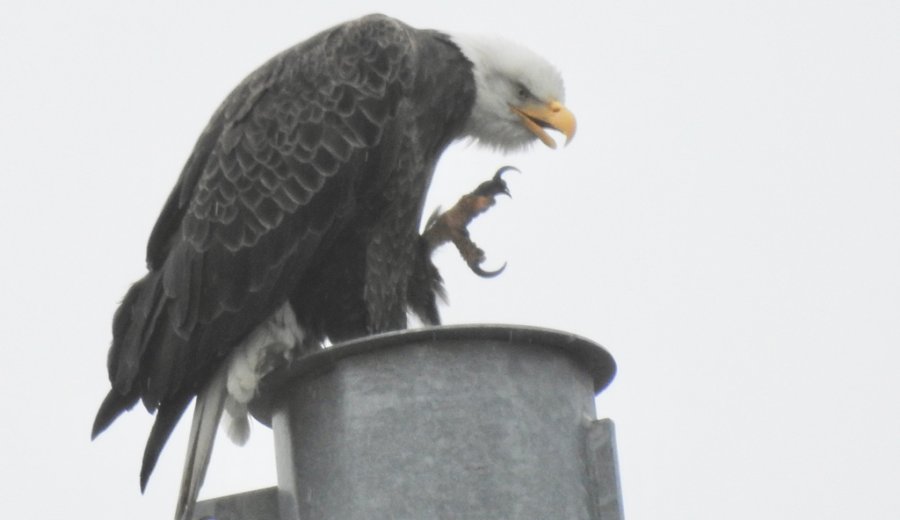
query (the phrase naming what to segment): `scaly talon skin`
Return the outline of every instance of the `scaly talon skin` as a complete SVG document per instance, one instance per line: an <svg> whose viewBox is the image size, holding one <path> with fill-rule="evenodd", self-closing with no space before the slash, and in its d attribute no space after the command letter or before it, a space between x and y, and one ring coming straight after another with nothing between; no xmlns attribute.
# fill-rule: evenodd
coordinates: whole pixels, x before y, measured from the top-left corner
<svg viewBox="0 0 900 520"><path fill-rule="evenodd" d="M449 241L453 242L472 271L477 275L484 278L493 278L505 271L506 263L497 270L487 271L480 266L485 260L484 252L469 238L467 226L473 219L494 205L496 196L503 194L511 198L511 193L502 177L503 173L511 170L519 172L517 168L510 166L504 166L497 170L491 180L481 183L475 190L464 196L451 208L442 214L437 209L427 220L423 237L428 245L429 251L432 251L442 244Z"/></svg>

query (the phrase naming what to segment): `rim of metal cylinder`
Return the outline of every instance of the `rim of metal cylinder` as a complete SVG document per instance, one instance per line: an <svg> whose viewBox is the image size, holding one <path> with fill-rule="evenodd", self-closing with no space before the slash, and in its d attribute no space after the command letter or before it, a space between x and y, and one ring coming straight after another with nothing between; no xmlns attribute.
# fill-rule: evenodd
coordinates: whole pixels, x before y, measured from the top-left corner
<svg viewBox="0 0 900 520"><path fill-rule="evenodd" d="M341 359L374 351L426 342L457 341L506 341L519 344L534 344L562 351L573 358L589 372L593 378L595 395L606 388L615 376L617 368L613 357L599 344L575 334L539 327L479 324L430 327L398 331L364 337L342 343L308 354L285 368L274 371L261 382L257 397L249 404L250 412L261 423L270 426L273 408L281 389L290 382L302 376L330 371Z"/></svg>

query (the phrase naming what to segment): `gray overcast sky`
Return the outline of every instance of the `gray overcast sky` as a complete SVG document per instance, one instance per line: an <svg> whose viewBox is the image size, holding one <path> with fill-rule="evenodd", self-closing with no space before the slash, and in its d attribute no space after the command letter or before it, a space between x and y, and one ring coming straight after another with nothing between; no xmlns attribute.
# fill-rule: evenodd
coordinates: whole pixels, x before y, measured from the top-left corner
<svg viewBox="0 0 900 520"><path fill-rule="evenodd" d="M503 164L516 164L524 173L508 177L515 199L503 201L472 229L494 265L510 262L498 280L477 280L450 250L437 256L452 302L444 311L446 323L497 322L544 326L575 332L605 345L619 362L619 376L597 401L599 414L617 421L626 515L631 519L900 519L900 354L900 4L895 1L726 1L474 2L293 2L6 2L0 9L0 225L3 229L1 363L4 514L13 518L168 519L174 508L189 421L177 428L143 497L137 491L140 456L152 419L139 408L122 418L94 444L87 441L94 412L108 387L104 365L113 310L129 284L142 275L145 238L198 135L219 102L239 80L273 54L336 22L378 10L417 26L502 34L526 44L558 65L567 80L568 104L579 118L579 133L567 150L541 150L503 157L471 146L455 146L440 165L428 207L451 203ZM209 497L275 484L270 431L256 424L249 448L237 449L220 439L203 495Z"/></svg>

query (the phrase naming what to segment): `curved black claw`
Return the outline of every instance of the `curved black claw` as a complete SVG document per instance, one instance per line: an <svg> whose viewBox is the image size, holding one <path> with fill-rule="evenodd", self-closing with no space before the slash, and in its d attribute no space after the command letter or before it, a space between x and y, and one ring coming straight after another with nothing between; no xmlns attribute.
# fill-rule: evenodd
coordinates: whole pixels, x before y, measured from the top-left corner
<svg viewBox="0 0 900 520"><path fill-rule="evenodd" d="M502 178L502 174L510 170L518 172L520 171L512 166L504 166L497 170L492 179L484 182L479 185L474 192L477 195L485 196L493 198L498 195L503 194L511 198L511 194L506 183Z"/></svg>
<svg viewBox="0 0 900 520"><path fill-rule="evenodd" d="M507 197L512 198L511 194L505 182L502 178L502 174L508 171L514 171L518 173L522 172L516 167L507 165L500 168L496 171L492 179L492 181L500 186L500 190L497 195L501 194L505 194Z"/></svg>
<svg viewBox="0 0 900 520"><path fill-rule="evenodd" d="M490 271L486 271L482 269L479 265L475 264L469 264L470 269L477 275L483 278L492 278L500 275L505 269L508 263L504 262L502 266L496 270Z"/></svg>
<svg viewBox="0 0 900 520"><path fill-rule="evenodd" d="M500 180L503 173L507 171L514 171L518 173L522 173L519 169L513 166L508 165L502 167L498 169L493 178L495 180Z"/></svg>

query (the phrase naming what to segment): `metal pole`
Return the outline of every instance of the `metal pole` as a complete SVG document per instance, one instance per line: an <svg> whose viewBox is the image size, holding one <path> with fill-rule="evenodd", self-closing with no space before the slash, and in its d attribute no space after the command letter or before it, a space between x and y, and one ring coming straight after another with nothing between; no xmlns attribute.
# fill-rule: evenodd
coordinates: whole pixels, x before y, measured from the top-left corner
<svg viewBox="0 0 900 520"><path fill-rule="evenodd" d="M611 421L595 421L594 397L615 375L615 362L599 345L572 335L543 329L500 326L471 326L424 329L371 337L323 350L304 359L267 381L262 395L253 406L254 416L274 428L278 477L278 501L281 520L464 519L527 519L618 520L622 516ZM217 520L230 520L218 511Z"/></svg>

